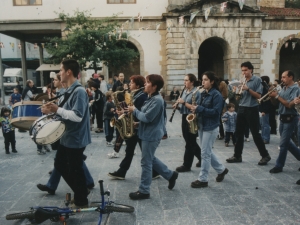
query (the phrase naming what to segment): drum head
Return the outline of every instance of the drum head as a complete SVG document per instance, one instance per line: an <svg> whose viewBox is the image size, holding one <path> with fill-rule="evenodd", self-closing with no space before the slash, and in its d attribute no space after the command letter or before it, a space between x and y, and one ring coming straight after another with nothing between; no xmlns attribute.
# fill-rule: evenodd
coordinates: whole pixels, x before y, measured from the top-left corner
<svg viewBox="0 0 300 225"><path fill-rule="evenodd" d="M36 143L42 145L51 144L55 142L59 139L60 139L63 134L65 130L65 124L60 121L51 121L43 126L42 129L40 129L36 135L35 140Z"/></svg>
<svg viewBox="0 0 300 225"><path fill-rule="evenodd" d="M46 93L42 93L38 94L36 97L35 95L34 101L44 101L42 100L48 101L49 99L48 94Z"/></svg>

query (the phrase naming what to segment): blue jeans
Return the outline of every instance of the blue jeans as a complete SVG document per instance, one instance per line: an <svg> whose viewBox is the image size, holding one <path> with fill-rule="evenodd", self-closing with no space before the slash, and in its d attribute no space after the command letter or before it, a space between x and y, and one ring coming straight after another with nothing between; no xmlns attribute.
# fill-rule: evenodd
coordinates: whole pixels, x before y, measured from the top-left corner
<svg viewBox="0 0 300 225"><path fill-rule="evenodd" d="M199 130L199 134L201 153L201 168L198 180L202 182L208 182L208 177L209 171L211 166L216 170L218 174L220 174L225 171L225 167L221 164L216 156L212 150L213 145L218 135L219 131L219 127L215 128L214 130L208 131L203 131L202 127L201 126Z"/></svg>
<svg viewBox="0 0 300 225"><path fill-rule="evenodd" d="M167 135L166 125L167 121L167 117L165 117L163 129L164 135Z"/></svg>
<svg viewBox="0 0 300 225"><path fill-rule="evenodd" d="M59 172L59 171L54 168L52 171L52 173L46 185L49 188L53 190L56 190L60 181L61 175ZM82 167L85 175L86 181L86 186L94 184L94 181L84 161Z"/></svg>
<svg viewBox="0 0 300 225"><path fill-rule="evenodd" d="M150 187L152 180L152 168L159 174L164 178L167 180L169 180L173 174L173 171L169 170L167 166L157 158L154 155L157 148L160 142L160 140L156 141L143 141L142 139L142 152L141 165L142 169L140 186L139 187L139 191L144 194L149 194L150 192Z"/></svg>
<svg viewBox="0 0 300 225"><path fill-rule="evenodd" d="M269 114L265 114L264 116L261 116L261 134L262 138L265 142L269 142L270 140L270 130L271 130L269 122Z"/></svg>
<svg viewBox="0 0 300 225"><path fill-rule="evenodd" d="M278 157L276 161L276 165L275 167L279 168L283 168L285 164L287 154L288 150L296 159L300 161L300 149L298 148L297 147L291 139L295 126L297 126L298 118L299 117L294 117L292 121L289 123L284 123L280 121L279 131L280 133L280 152Z"/></svg>

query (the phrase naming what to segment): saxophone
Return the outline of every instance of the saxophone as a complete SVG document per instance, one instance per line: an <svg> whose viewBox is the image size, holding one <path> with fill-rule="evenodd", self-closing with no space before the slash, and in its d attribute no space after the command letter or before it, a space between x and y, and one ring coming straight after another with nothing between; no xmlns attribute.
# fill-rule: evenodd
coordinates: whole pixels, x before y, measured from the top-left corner
<svg viewBox="0 0 300 225"><path fill-rule="evenodd" d="M188 121L189 125L189 132L193 134L197 134L198 132L198 122L197 118L196 113L191 113L187 115L186 120ZM192 105L196 106L197 105L196 102L196 94L199 90L200 88L201 90L202 86L198 86L200 87L197 87L195 91L192 94Z"/></svg>
<svg viewBox="0 0 300 225"><path fill-rule="evenodd" d="M111 127L115 126L118 130L122 139L128 139L135 135L134 122L133 114L131 113L124 113L118 117L118 120L114 117L111 119L110 124ZM134 102L133 99L135 92L136 92L141 89L136 89L138 90L133 91L129 94L127 90L121 91L117 91L113 93L113 96L115 100L116 106L119 111L123 109L122 108L121 106L122 102L119 102L117 98L118 94L126 92L125 93L125 101L128 107L129 106L133 106Z"/></svg>

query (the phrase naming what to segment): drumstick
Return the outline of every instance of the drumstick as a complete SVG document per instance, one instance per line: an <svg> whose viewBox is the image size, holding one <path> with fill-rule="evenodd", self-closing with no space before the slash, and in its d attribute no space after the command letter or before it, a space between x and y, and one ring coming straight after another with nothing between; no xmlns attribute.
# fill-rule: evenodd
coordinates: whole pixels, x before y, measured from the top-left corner
<svg viewBox="0 0 300 225"><path fill-rule="evenodd" d="M56 100L57 99L50 101L45 104L44 104L41 106L36 109L39 109L44 106L49 105L51 103L55 102Z"/></svg>

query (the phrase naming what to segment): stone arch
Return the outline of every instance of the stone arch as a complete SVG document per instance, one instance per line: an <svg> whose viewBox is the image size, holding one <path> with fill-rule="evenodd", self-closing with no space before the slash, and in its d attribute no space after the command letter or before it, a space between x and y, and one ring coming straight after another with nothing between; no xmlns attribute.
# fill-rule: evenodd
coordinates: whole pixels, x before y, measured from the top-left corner
<svg viewBox="0 0 300 225"><path fill-rule="evenodd" d="M144 51L140 43L135 39L130 36L128 39L128 41L135 45L139 52L140 56L140 75L145 76L145 72Z"/></svg>
<svg viewBox="0 0 300 225"><path fill-rule="evenodd" d="M198 77L201 78L202 73L208 70L211 70L215 72L217 76L218 76L225 79L229 78L228 76L230 73L229 68L230 70L230 57L231 51L230 46L226 40L217 36L213 36L205 39L198 45L198 56L199 54L198 63Z"/></svg>
<svg viewBox="0 0 300 225"><path fill-rule="evenodd" d="M300 33L296 34L292 34L287 36L282 39L279 39L279 41L277 45L275 59L273 63L274 64L274 68L272 72L276 75L275 76L276 79L280 77L281 76L280 71L280 53L282 48L284 47L285 43L291 39L298 42L298 46L300 43Z"/></svg>

